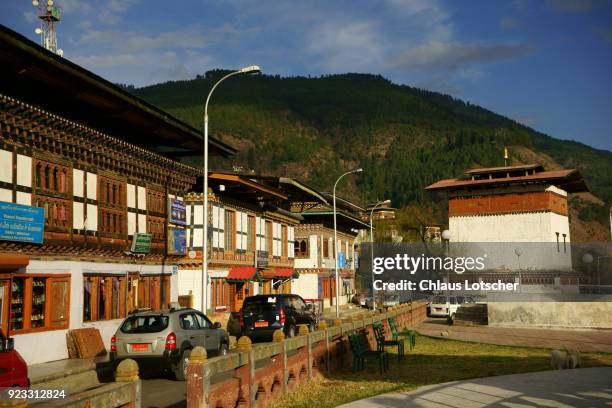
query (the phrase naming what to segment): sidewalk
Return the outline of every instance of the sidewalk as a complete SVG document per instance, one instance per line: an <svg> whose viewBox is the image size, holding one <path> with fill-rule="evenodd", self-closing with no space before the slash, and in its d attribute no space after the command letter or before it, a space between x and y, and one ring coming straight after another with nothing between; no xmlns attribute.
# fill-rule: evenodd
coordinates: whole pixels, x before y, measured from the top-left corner
<svg viewBox="0 0 612 408"><path fill-rule="evenodd" d="M612 330L579 330L569 329L565 330L555 329L523 328L507 328L487 326L448 326L445 319L429 319L416 327L417 332L428 336L483 343L502 345L534 347L543 348L554 348L567 347L583 352L612 352ZM448 336L442 336L441 332L448 332Z"/></svg>
<svg viewBox="0 0 612 408"><path fill-rule="evenodd" d="M558 407L562 408L581 407L599 407L610 406L612 399L612 367L597 367L582 369L549 371L501 376L445 383L422 387L410 392L400 392L384 394L342 405L341 408L375 408L388 407L449 408L513 407Z"/></svg>
<svg viewBox="0 0 612 408"><path fill-rule="evenodd" d="M369 310L360 306L350 303L339 306L341 318L347 318L359 313L363 313ZM331 323L336 317L336 310L334 305L333 307L323 308L323 319Z"/></svg>
<svg viewBox="0 0 612 408"><path fill-rule="evenodd" d="M100 381L107 381L112 380L113 373L112 367L107 356L85 359L67 359L32 365L28 366L28 376L30 380L31 387L40 389L45 388L52 389L50 388L64 389L70 393L78 392L84 389L99 385Z"/></svg>

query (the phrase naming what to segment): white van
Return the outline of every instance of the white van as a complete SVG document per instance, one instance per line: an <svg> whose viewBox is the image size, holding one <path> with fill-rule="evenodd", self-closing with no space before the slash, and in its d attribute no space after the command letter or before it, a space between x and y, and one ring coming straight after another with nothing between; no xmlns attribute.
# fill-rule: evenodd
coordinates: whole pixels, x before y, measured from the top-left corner
<svg viewBox="0 0 612 408"><path fill-rule="evenodd" d="M464 296L450 296L438 295L433 297L428 306L428 315L434 317L449 317L453 318L457 310L462 304L469 303L474 303L473 298Z"/></svg>

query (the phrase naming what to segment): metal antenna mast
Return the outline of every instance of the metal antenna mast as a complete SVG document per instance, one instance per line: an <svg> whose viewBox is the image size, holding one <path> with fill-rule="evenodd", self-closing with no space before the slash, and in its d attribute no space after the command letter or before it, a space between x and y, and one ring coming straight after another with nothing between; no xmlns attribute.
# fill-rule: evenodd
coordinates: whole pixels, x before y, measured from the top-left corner
<svg viewBox="0 0 612 408"><path fill-rule="evenodd" d="M32 0L33 6L38 8L37 16L41 21L41 27L35 29L35 33L41 36L41 45L48 50L60 56L63 56L63 50L57 47L57 36L55 26L61 19L60 10L57 6L55 6L53 0L47 0L45 5L40 4L38 0Z"/></svg>

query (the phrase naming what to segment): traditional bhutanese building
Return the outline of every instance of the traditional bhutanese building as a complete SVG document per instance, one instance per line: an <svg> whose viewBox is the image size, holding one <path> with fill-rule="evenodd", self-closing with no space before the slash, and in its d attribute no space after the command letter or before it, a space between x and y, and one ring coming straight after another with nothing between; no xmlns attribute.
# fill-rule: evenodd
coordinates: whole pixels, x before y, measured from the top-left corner
<svg viewBox="0 0 612 408"><path fill-rule="evenodd" d="M274 187L287 196L291 212L302 219L295 227L295 232L292 237L294 260L294 273L291 282L292 293L296 293L305 299L319 302L326 307L336 304L335 277L335 262L334 255L337 247L340 280L341 284L339 303L344 304L349 301L355 289L355 273L358 263L355 247L357 235L360 231L370 227L359 218L364 209L351 201L337 197L337 227L338 243L334 246L333 210L331 194L321 192L295 179L286 177L252 175L244 175L252 180Z"/></svg>
<svg viewBox="0 0 612 408"><path fill-rule="evenodd" d="M540 247L550 249L555 253L554 257L531 263L522 263L521 268L538 268L546 264L563 269L571 268L571 260L568 193L575 193L588 191L581 174L575 169L547 171L540 165L534 164L489 168L478 168L465 171L464 177L439 181L427 187L428 191L448 191L448 209L450 242L471 243L541 243ZM517 257L525 259L530 255L525 249L516 249ZM515 257L513 265L521 261Z"/></svg>
<svg viewBox="0 0 612 408"><path fill-rule="evenodd" d="M290 211L292 196L268 182L279 178L220 172L210 172L209 177L209 200L210 250L208 271L210 280L207 310L221 312L239 312L245 297L258 294L292 293L292 279L297 276L294 266L294 230L303 217ZM201 260L203 216L201 189L199 193L190 193L185 197L187 205L187 238L188 256L179 262L178 283L179 299L186 305L200 307L202 290L202 264Z"/></svg>
<svg viewBox="0 0 612 408"><path fill-rule="evenodd" d="M177 263L185 254L185 194L192 190L202 170L172 159L173 151L181 156L202 154L202 138L199 131L94 74L44 49L20 35L2 26L0 32L0 321L2 331L15 339L15 346L29 364L67 358L66 330L84 327L98 327L106 344L127 312L136 308L161 308L178 299ZM210 155L227 156L236 152L229 146L211 137Z"/></svg>
<svg viewBox="0 0 612 408"><path fill-rule="evenodd" d="M295 284L296 292L306 298L322 298L324 306L348 303L355 292L355 275L358 265L358 254L355 248L357 237L360 231L369 228L369 224L362 221L360 216L364 209L351 201L336 196L337 242L334 244L334 231L332 198L330 194L323 193L326 202L301 208L301 213L304 219L296 230L296 256L295 265L300 274ZM334 254L337 254L340 279L340 298L336 301L335 261Z"/></svg>

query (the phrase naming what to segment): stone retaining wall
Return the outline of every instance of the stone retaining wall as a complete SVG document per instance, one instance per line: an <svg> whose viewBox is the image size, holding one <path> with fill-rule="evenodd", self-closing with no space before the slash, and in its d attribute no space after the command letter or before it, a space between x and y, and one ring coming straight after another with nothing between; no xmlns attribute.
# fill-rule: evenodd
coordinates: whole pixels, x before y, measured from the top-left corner
<svg viewBox="0 0 612 408"><path fill-rule="evenodd" d="M376 347L372 329L372 323L381 322L389 334L387 319L391 316L395 317L399 329L412 327L426 319L426 308L423 302L414 302L391 309L384 313L366 312L356 317L335 322L333 326L290 339L279 338L275 342L251 345L247 338L239 340L237 350L227 355L207 360L201 348L197 353L192 352L187 377L187 408L209 407L214 408L263 407L315 377L351 364L352 360L347 335L356 331L365 329L372 346Z"/></svg>

